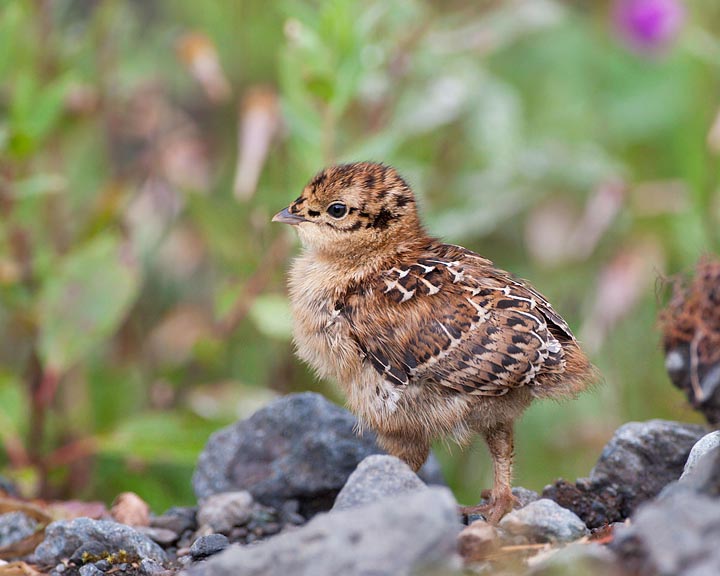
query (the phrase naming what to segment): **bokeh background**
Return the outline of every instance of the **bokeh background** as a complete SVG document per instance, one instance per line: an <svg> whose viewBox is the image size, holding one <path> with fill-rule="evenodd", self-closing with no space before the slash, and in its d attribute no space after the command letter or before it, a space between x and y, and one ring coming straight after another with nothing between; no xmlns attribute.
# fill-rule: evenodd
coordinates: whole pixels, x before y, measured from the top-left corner
<svg viewBox="0 0 720 576"><path fill-rule="evenodd" d="M536 490L560 476L572 479L587 474L613 430L624 421L660 418L699 421L665 375L655 320L669 275L689 272L700 255L720 249L720 4L716 0L506 1L355 0L1 0L0 11L0 472L30 496L112 499L122 490L136 490L158 513L168 506L193 503L190 478L195 460L210 433L283 393L315 389L342 403L333 385L316 380L293 356L284 274L297 243L290 231L269 221L322 166L338 161L377 160L396 165L417 191L428 229L448 241L466 245L534 283L566 317L605 376L603 385L572 404L539 403L528 411L518 429L516 483ZM437 446L446 475L461 502L472 504L491 480L488 457L480 443L467 450Z"/></svg>

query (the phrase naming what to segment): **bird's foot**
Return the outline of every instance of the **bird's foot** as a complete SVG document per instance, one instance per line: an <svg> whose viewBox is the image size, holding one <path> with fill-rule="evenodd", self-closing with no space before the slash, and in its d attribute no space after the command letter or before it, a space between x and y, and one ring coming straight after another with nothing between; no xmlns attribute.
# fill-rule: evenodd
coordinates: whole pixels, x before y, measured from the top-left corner
<svg viewBox="0 0 720 576"><path fill-rule="evenodd" d="M478 505L474 506L460 507L461 514L467 515L474 514L480 514L484 516L490 524L497 524L505 514L512 510L514 506L518 504L518 500L512 493L510 489L494 492L489 490L483 491L482 497L490 501L486 504Z"/></svg>

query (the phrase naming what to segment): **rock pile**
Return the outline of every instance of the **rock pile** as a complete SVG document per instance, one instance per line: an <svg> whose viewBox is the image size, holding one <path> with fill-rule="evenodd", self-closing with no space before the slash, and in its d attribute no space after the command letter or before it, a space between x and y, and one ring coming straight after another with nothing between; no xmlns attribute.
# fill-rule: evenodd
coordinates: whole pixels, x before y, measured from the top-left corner
<svg viewBox="0 0 720 576"><path fill-rule="evenodd" d="M201 457L194 478L198 507L172 509L157 517L114 506L113 514L136 527L107 520L79 519L50 523L41 544L24 560L56 576L144 575L167 576L181 572L186 576L259 575L397 575L423 573L454 575L468 572L542 575L588 573L612 576L666 574L681 575L720 574L720 549L714 544L720 537L720 432L708 434L700 427L657 420L623 425L606 446L588 478L572 482L559 481L544 490L542 498L530 490L515 488L518 506L494 527L478 515L462 518L457 503L447 488L431 485L439 482L437 472L426 471L425 482L398 459L380 453L371 434L355 437L353 416L313 393L283 398L212 437ZM18 519L6 513L8 526Z"/></svg>

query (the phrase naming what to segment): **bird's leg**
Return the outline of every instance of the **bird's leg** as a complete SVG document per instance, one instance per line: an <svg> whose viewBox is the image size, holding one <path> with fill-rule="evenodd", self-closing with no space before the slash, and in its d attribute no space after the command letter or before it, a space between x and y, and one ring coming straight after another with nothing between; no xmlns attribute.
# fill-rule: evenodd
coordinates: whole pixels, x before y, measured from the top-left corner
<svg viewBox="0 0 720 576"><path fill-rule="evenodd" d="M429 443L426 439L408 435L390 434L378 434L378 444L390 454L399 458L408 464L411 469L416 472L423 466L428 457L430 449Z"/></svg>
<svg viewBox="0 0 720 576"><path fill-rule="evenodd" d="M513 428L511 423L504 423L483 431L483 435L488 446L493 463L494 475L494 483L489 495L489 504L464 508L462 512L466 514L473 513L479 513L484 515L490 523L497 524L504 515L511 510L516 501L511 489L513 458L514 447L513 442Z"/></svg>

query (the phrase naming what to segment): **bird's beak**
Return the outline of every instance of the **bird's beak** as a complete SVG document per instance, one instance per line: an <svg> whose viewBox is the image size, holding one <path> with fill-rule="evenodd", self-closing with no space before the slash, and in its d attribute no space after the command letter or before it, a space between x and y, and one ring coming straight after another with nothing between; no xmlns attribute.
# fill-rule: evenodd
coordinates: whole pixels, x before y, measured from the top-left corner
<svg viewBox="0 0 720 576"><path fill-rule="evenodd" d="M277 222L284 223L292 225L297 225L308 220L299 215L291 213L287 207L273 216L272 222Z"/></svg>

